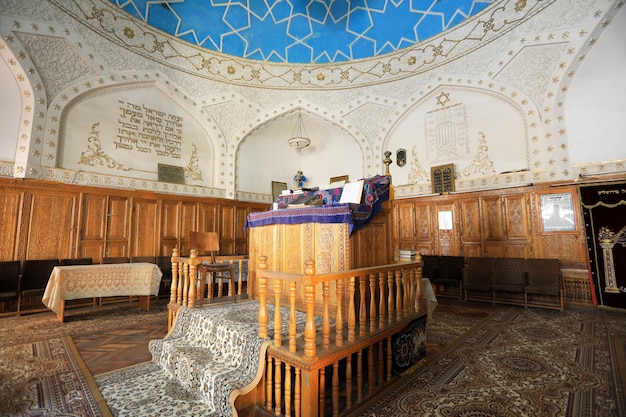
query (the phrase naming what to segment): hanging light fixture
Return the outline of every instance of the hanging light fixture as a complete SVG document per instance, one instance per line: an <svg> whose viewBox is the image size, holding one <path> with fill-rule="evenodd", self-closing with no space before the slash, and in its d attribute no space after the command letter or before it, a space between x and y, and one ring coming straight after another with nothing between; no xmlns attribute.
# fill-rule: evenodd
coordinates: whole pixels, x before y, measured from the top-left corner
<svg viewBox="0 0 626 417"><path fill-rule="evenodd" d="M296 122L292 135L288 140L288 144L299 152L300 150L309 146L311 141L307 134L302 120L301 111L298 111L298 114Z"/></svg>

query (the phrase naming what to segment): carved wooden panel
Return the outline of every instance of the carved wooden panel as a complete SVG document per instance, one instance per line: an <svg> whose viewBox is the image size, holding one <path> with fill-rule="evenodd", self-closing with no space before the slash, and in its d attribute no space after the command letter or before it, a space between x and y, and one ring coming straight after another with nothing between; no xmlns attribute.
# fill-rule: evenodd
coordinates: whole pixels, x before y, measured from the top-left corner
<svg viewBox="0 0 626 417"><path fill-rule="evenodd" d="M198 208L196 202L183 201L181 204L181 214L180 218L181 226L180 224L182 237L188 238L190 231L215 231L213 230L204 230L199 228L197 223L198 215Z"/></svg>
<svg viewBox="0 0 626 417"><path fill-rule="evenodd" d="M491 242L484 242L483 247L484 245L484 256L491 257L507 257L506 245L501 242L493 241Z"/></svg>
<svg viewBox="0 0 626 417"><path fill-rule="evenodd" d="M130 256L142 256L157 254L157 230L158 225L157 208L157 199L142 199L136 198L133 202L133 216L132 223L133 227L132 236L132 244Z"/></svg>
<svg viewBox="0 0 626 417"><path fill-rule="evenodd" d="M541 257L550 258L559 258L562 262L579 263L586 263L587 259L585 252L585 245L583 245L581 237L577 234L573 234L546 234L542 235L540 240L541 244Z"/></svg>
<svg viewBox="0 0 626 417"><path fill-rule="evenodd" d="M37 191L32 194L30 205L30 216L28 228L28 237L26 249L26 259L60 259L72 256L72 237L73 227L78 219L73 218L77 211L77 194L66 194L58 192L51 193L44 191Z"/></svg>
<svg viewBox="0 0 626 417"><path fill-rule="evenodd" d="M100 263L105 253L105 243L102 239L101 241L81 241L79 245L78 257L83 258L92 258L93 263Z"/></svg>
<svg viewBox="0 0 626 417"><path fill-rule="evenodd" d="M3 190L0 193L0 238L0 260L4 261L17 259L18 232L20 227L20 218L22 211L22 206L24 198L24 193L19 191ZM12 238L4 238L6 237L14 237Z"/></svg>
<svg viewBox="0 0 626 417"><path fill-rule="evenodd" d="M433 223L432 203L415 203L415 225L416 235L419 242L423 242L428 241L432 242L434 234L433 231L434 226Z"/></svg>
<svg viewBox="0 0 626 417"><path fill-rule="evenodd" d="M483 238L487 241L493 240L502 241L506 238L505 233L504 221L502 211L502 201L499 196L495 197L490 196L482 198L482 210Z"/></svg>
<svg viewBox="0 0 626 417"><path fill-rule="evenodd" d="M469 199L461 199L459 204L460 208L461 230L461 234L463 243L476 242L480 242L482 238L481 227L480 198L471 198Z"/></svg>
<svg viewBox="0 0 626 417"><path fill-rule="evenodd" d="M504 202L507 230L507 237L509 240L514 239L530 239L532 227L531 220L528 209L528 196L523 194L518 195L512 195L504 196Z"/></svg>
<svg viewBox="0 0 626 417"><path fill-rule="evenodd" d="M230 205L220 205L220 216L221 220L220 229L220 240L229 240L234 241L235 237L234 233L235 215L235 207Z"/></svg>
<svg viewBox="0 0 626 417"><path fill-rule="evenodd" d="M400 203L397 205L398 225L398 235L399 239L402 243L411 242L413 241L415 236L414 211L414 203L410 202L411 203Z"/></svg>

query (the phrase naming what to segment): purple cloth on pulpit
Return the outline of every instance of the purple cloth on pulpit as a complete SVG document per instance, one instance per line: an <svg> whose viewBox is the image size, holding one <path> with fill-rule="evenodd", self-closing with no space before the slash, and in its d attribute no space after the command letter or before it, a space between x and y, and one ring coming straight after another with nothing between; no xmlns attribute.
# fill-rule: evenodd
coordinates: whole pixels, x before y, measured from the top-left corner
<svg viewBox="0 0 626 417"><path fill-rule="evenodd" d="M273 224L290 224L313 223L349 223L350 234L352 232L353 222L351 211L349 205L331 205L329 206L322 206L284 209L262 212L249 213L246 223L246 228L262 226Z"/></svg>

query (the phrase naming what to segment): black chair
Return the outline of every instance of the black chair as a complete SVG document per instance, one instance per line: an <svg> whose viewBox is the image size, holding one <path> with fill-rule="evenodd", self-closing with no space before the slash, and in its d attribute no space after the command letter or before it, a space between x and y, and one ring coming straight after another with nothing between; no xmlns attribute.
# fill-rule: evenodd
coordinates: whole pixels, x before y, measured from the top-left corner
<svg viewBox="0 0 626 417"><path fill-rule="evenodd" d="M20 307L19 303L20 299L20 261L4 261L0 262L0 302L2 305L2 313L4 313L5 308L5 304L8 300L16 303L16 313L19 313Z"/></svg>
<svg viewBox="0 0 626 417"><path fill-rule="evenodd" d="M465 262L463 256L440 256L438 264L435 271L435 275L431 281L434 285L448 287L458 287L458 298L461 299L463 295L463 270Z"/></svg>
<svg viewBox="0 0 626 417"><path fill-rule="evenodd" d="M495 258L489 257L468 257L467 266L464 271L464 288L466 300L487 300L494 303L494 293L493 286L495 262Z"/></svg>
<svg viewBox="0 0 626 417"><path fill-rule="evenodd" d="M526 260L527 272L527 284L525 288L526 305L531 306L533 305L542 307L553 308L563 311L564 305L562 282L561 264L559 259L538 259L530 258Z"/></svg>
<svg viewBox="0 0 626 417"><path fill-rule="evenodd" d="M159 292L165 294L168 298L170 295L170 290L172 279L172 269L171 256L157 256L156 261L157 265L162 272L162 276L160 290Z"/></svg>
<svg viewBox="0 0 626 417"><path fill-rule="evenodd" d="M156 264L156 257L154 256L133 256L129 259L131 263L149 263Z"/></svg>
<svg viewBox="0 0 626 417"><path fill-rule="evenodd" d="M115 264L126 263L130 263L130 258L128 257L121 256L119 257L106 257L102 258L101 264Z"/></svg>
<svg viewBox="0 0 626 417"><path fill-rule="evenodd" d="M71 258L61 259L60 261L60 265L62 266L79 265L91 265L93 264L93 260L89 257L90 258Z"/></svg>
<svg viewBox="0 0 626 417"><path fill-rule="evenodd" d="M24 298L37 295L42 295L46 287L51 274L55 266L59 266L61 262L57 259L39 259L35 260L28 260L24 261L24 265L22 271L22 276L20 290L20 309L24 304Z"/></svg>

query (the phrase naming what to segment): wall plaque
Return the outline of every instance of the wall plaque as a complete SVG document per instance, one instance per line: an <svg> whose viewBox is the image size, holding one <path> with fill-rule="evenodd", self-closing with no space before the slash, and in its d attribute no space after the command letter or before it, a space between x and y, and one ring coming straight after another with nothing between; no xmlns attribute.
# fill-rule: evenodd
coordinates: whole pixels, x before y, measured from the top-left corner
<svg viewBox="0 0 626 417"><path fill-rule="evenodd" d="M163 164L158 163L158 181L165 182L181 184L185 184L184 177L184 168L182 167Z"/></svg>
<svg viewBox="0 0 626 417"><path fill-rule="evenodd" d="M432 193L436 193L453 192L455 188L455 181L454 164L447 164L445 165L431 167L431 177Z"/></svg>

